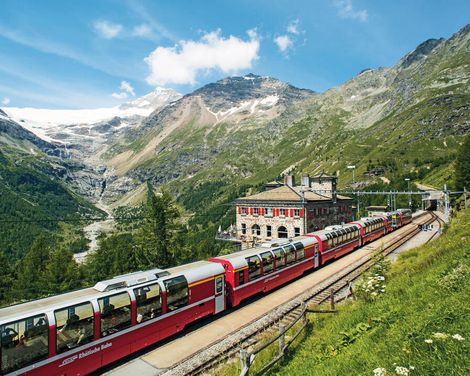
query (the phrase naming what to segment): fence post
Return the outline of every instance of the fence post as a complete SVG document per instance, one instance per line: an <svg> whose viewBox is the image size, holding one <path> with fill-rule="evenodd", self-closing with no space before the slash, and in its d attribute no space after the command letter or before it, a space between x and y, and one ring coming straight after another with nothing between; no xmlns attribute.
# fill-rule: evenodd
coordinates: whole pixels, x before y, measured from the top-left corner
<svg viewBox="0 0 470 376"><path fill-rule="evenodd" d="M334 289L331 289L330 294L330 302L332 312L334 309L335 311L335 302Z"/></svg>
<svg viewBox="0 0 470 376"><path fill-rule="evenodd" d="M250 365L248 354L246 350L243 349L241 350L240 351L241 371L240 376L243 376L248 375L249 371Z"/></svg>
<svg viewBox="0 0 470 376"><path fill-rule="evenodd" d="M279 342L279 355L282 355L284 351L285 343L285 326L281 324L279 326L279 335L280 333Z"/></svg>

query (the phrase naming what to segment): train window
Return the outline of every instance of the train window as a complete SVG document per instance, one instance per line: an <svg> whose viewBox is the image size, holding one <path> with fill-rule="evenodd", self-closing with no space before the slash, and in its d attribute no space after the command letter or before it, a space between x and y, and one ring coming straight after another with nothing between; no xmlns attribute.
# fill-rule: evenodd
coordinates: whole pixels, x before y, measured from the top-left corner
<svg viewBox="0 0 470 376"><path fill-rule="evenodd" d="M183 276L179 276L174 278L166 280L164 282L167 294L167 310L170 312L178 309L188 304L189 300L189 295L187 279Z"/></svg>
<svg viewBox="0 0 470 376"><path fill-rule="evenodd" d="M131 304L129 294L126 292L98 299L101 315L101 335L106 336L115 333L128 327L131 325Z"/></svg>
<svg viewBox="0 0 470 376"><path fill-rule="evenodd" d="M159 284L155 282L155 284L144 286L134 289L134 293L136 298L137 314L137 324L153 318L161 314L162 310L161 290Z"/></svg>
<svg viewBox="0 0 470 376"><path fill-rule="evenodd" d="M87 302L72 306L58 310L54 312L56 322L57 344L56 342L57 353L61 353L82 345L87 343L93 340L94 332L94 328L93 324L94 320L94 312L91 303Z"/></svg>
<svg viewBox="0 0 470 376"><path fill-rule="evenodd" d="M283 249L282 248L278 248L273 250L274 255L276 260L276 270L278 270L284 267L285 267L285 253Z"/></svg>
<svg viewBox="0 0 470 376"><path fill-rule="evenodd" d="M274 267L273 264L273 256L271 252L265 252L260 254L261 257L263 262L263 273L266 274L270 273L272 272Z"/></svg>
<svg viewBox="0 0 470 376"><path fill-rule="evenodd" d="M284 249L286 253L286 263L287 265L291 264L295 262L295 247L292 245L288 245L284 247Z"/></svg>
<svg viewBox="0 0 470 376"><path fill-rule="evenodd" d="M240 270L238 273L238 285L243 285L245 282L245 270Z"/></svg>
<svg viewBox="0 0 470 376"><path fill-rule="evenodd" d="M248 264L248 280L253 280L261 276L260 259L256 254L255 256L247 257L246 260Z"/></svg>
<svg viewBox="0 0 470 376"><path fill-rule="evenodd" d="M294 244L294 245L296 249L296 260L299 261L304 259L305 257L305 252L304 248L303 243L299 242L297 243Z"/></svg>
<svg viewBox="0 0 470 376"><path fill-rule="evenodd" d="M48 331L49 327L47 317L43 314L23 319L0 326L1 342L1 370L0 374L5 374L19 369L29 365L39 360L47 358L48 354Z"/></svg>

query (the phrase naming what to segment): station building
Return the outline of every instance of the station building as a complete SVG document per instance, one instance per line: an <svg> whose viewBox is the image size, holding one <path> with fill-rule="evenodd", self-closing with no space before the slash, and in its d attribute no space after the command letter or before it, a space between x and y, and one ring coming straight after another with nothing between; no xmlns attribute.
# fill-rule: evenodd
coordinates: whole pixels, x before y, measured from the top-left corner
<svg viewBox="0 0 470 376"><path fill-rule="evenodd" d="M240 241L244 245L265 241L277 238L289 238L322 229L329 225L345 223L353 220L353 202L351 198L336 194L337 177L323 173L313 177L303 176L300 187L295 185L294 177L289 175L284 177L284 183L276 182L267 183L264 192L237 199L235 203L236 207L236 236Z"/></svg>

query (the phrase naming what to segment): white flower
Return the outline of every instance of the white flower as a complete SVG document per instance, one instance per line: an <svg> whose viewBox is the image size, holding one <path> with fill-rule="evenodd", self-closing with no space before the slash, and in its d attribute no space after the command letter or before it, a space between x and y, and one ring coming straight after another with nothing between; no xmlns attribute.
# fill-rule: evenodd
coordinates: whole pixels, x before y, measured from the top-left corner
<svg viewBox="0 0 470 376"><path fill-rule="evenodd" d="M455 334L451 336L453 337L452 338L457 340L460 341L464 341L464 337L463 337L459 334Z"/></svg>
<svg viewBox="0 0 470 376"><path fill-rule="evenodd" d="M444 340L448 338L448 334L444 333L437 332L432 334L434 338Z"/></svg>
<svg viewBox="0 0 470 376"><path fill-rule="evenodd" d="M415 367L414 366L410 366L409 369L411 370L415 370Z"/></svg>
<svg viewBox="0 0 470 376"><path fill-rule="evenodd" d="M409 374L409 370L405 367L397 366L395 369L396 374L398 375L402 375L407 376Z"/></svg>
<svg viewBox="0 0 470 376"><path fill-rule="evenodd" d="M387 372L385 368L377 368L373 370L374 374L374 376L386 376L387 374Z"/></svg>
<svg viewBox="0 0 470 376"><path fill-rule="evenodd" d="M431 339L426 339L423 341L429 344L433 343L433 340Z"/></svg>

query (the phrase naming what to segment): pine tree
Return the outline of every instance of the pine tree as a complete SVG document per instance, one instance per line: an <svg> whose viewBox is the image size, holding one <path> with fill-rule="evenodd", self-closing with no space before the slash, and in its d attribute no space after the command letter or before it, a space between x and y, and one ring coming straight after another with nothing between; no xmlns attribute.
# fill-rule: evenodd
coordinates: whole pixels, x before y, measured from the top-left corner
<svg viewBox="0 0 470 376"><path fill-rule="evenodd" d="M147 182L147 198L144 209L145 220L143 225L136 235L139 258L139 263L142 268L150 268L154 267L165 268L174 265L175 261L174 253L177 246L175 234L179 227L178 220L180 216L178 209L172 197L167 191L162 190L156 195L151 184Z"/></svg>
<svg viewBox="0 0 470 376"><path fill-rule="evenodd" d="M44 274L41 276L43 288L47 294L54 294L69 291L78 288L81 284L81 278L79 268L73 257L71 250L58 248L51 253L45 268Z"/></svg>
<svg viewBox="0 0 470 376"><path fill-rule="evenodd" d="M455 171L455 188L458 190L462 190L464 187L468 190L470 187L470 133L465 138L463 144L460 149L457 157Z"/></svg>
<svg viewBox="0 0 470 376"><path fill-rule="evenodd" d="M44 294L45 290L43 275L49 260L50 250L50 244L44 235L41 235L36 238L31 247L23 259L20 261L18 269L18 277L15 283L15 299L32 299Z"/></svg>
<svg viewBox="0 0 470 376"><path fill-rule="evenodd" d="M0 305L4 304L10 300L10 294L14 279L14 274L13 267L11 266L9 261L5 254L0 250L0 266L1 264L0 271Z"/></svg>

